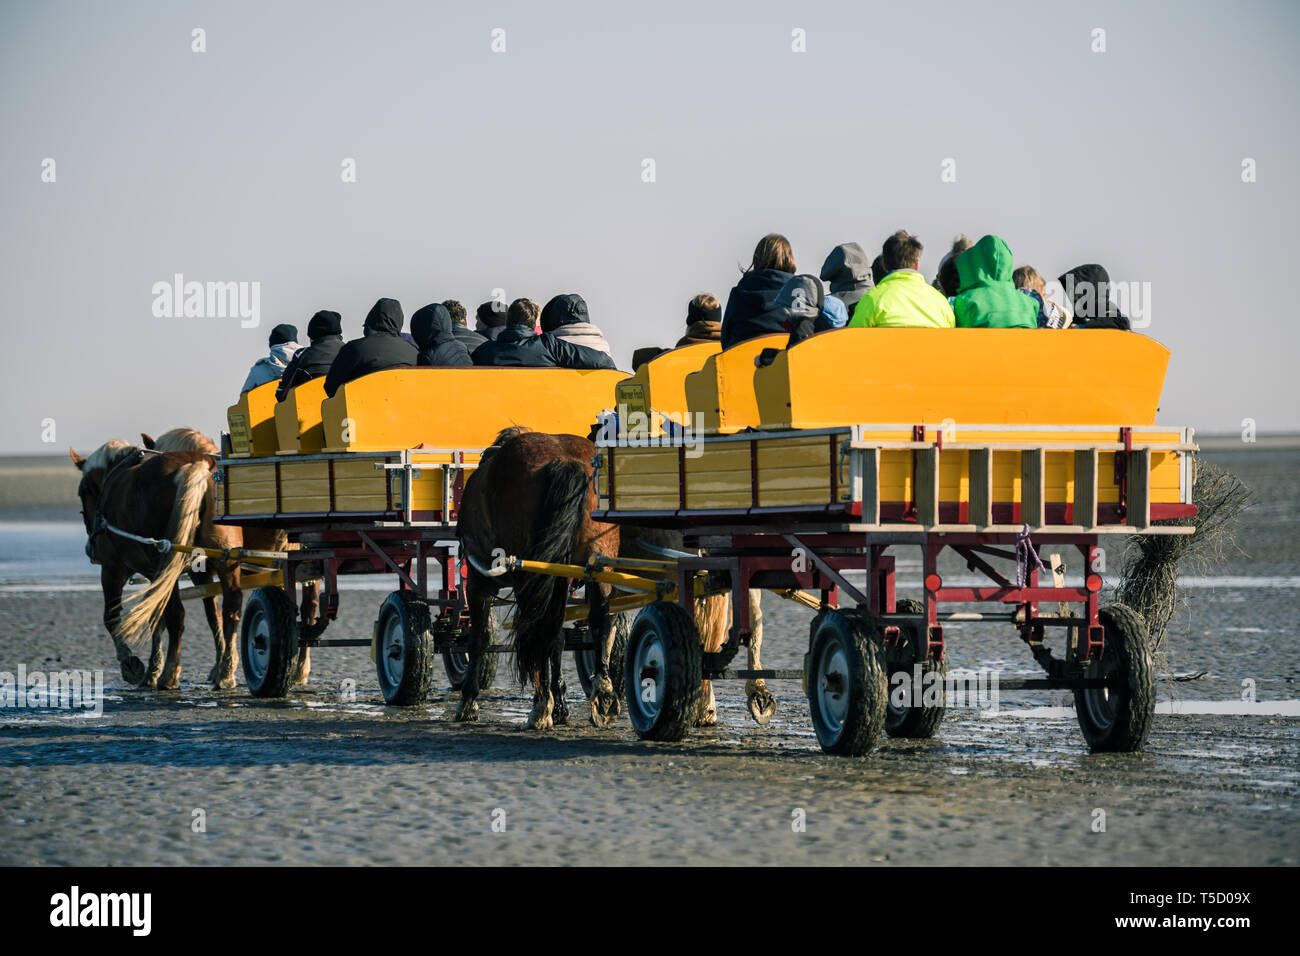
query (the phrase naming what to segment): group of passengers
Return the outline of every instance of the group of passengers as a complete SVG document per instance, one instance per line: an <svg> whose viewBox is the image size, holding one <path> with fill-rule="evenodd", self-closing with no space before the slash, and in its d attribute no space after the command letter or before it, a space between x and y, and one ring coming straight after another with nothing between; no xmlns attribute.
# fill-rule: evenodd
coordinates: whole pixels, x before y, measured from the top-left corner
<svg viewBox="0 0 1300 956"><path fill-rule="evenodd" d="M588 317L586 302L577 294L555 295L543 309L530 299L517 299L507 307L500 300L483 303L476 312L477 330L469 329L465 307L455 300L426 305L411 316L409 333L403 332L404 317L400 303L390 298L379 298L365 318L362 337L344 343L341 316L334 311L317 311L308 324L309 346L300 347L297 328L289 323L275 326L269 338L269 354L259 359L249 372L241 392L278 380L277 399L282 401L292 387L322 376L326 395L333 396L342 385L375 371L425 366L438 367L492 366L615 369L608 341Z"/></svg>
<svg viewBox="0 0 1300 956"><path fill-rule="evenodd" d="M888 237L873 260L856 241L837 245L826 258L818 276L798 272L789 240L775 232L762 238L723 308L715 296L702 292L688 303L685 332L675 347L716 340L724 348L764 335L788 333L787 348L817 333L838 328L1130 328L1130 322L1110 300L1107 270L1096 264L1078 266L1061 275L1053 291L1031 265L1016 266L1005 240L988 234L976 242L959 235L940 262L935 279L928 283L920 271L922 242L901 229ZM323 375L326 394L331 396L345 383L377 370L416 367L492 366L615 369L609 343L589 318L586 301L577 294L556 295L542 308L529 299L484 302L476 311L477 329L469 330L466 309L455 299L427 305L412 314L409 334L403 332L402 306L390 297L378 300L365 319L363 337L344 344L339 313L318 311L308 324L309 346L300 349L294 325L276 325L269 339L270 352L252 367L242 391L279 379L278 400L298 384ZM667 349L652 346L633 352L634 369Z"/></svg>

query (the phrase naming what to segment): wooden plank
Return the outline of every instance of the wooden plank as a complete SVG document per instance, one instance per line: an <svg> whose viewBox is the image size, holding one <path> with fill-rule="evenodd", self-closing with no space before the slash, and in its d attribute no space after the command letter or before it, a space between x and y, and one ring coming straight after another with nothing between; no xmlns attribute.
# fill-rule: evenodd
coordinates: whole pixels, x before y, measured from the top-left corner
<svg viewBox="0 0 1300 956"><path fill-rule="evenodd" d="M1074 481L1073 520L1075 524L1088 528L1096 527L1097 521L1098 491L1097 481L1098 468L1098 448L1074 450Z"/></svg>
<svg viewBox="0 0 1300 956"><path fill-rule="evenodd" d="M993 457L992 450L987 448L972 448L969 452L969 498L968 519L971 524L981 527L992 525L993 483Z"/></svg>
<svg viewBox="0 0 1300 956"><path fill-rule="evenodd" d="M932 526L938 524L939 518L939 449L932 445L915 451L916 461L916 482L915 497L919 523L923 526Z"/></svg>
<svg viewBox="0 0 1300 956"><path fill-rule="evenodd" d="M865 524L874 525L880 524L880 448L866 448L856 450L860 471L859 479L861 484L862 520Z"/></svg>
<svg viewBox="0 0 1300 956"><path fill-rule="evenodd" d="M1127 523L1137 528L1144 529L1151 527L1151 472L1150 449L1144 448L1127 453L1128 465L1128 510Z"/></svg>
<svg viewBox="0 0 1300 956"><path fill-rule="evenodd" d="M1023 449L1021 455L1021 520L1032 529L1039 528L1046 524L1045 515L1045 457L1043 448Z"/></svg>

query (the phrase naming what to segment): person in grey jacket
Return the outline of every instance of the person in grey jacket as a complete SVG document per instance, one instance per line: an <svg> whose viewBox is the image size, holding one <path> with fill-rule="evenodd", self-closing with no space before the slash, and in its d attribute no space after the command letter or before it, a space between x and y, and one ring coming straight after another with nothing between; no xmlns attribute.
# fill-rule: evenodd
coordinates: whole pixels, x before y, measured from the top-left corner
<svg viewBox="0 0 1300 956"><path fill-rule="evenodd" d="M542 333L550 333L564 341L612 355L609 344L598 327L590 322L585 300L579 294L561 294L552 298L542 310L540 321Z"/></svg>
<svg viewBox="0 0 1300 956"><path fill-rule="evenodd" d="M273 328L269 337L269 354L258 359L251 368L241 389L241 394L266 383L279 381L299 347L297 340L298 333L296 327L290 324L280 324Z"/></svg>

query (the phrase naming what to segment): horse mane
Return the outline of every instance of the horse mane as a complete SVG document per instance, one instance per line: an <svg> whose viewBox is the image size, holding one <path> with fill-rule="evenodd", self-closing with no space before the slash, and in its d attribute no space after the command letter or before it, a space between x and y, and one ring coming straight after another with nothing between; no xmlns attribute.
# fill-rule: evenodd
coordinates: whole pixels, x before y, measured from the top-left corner
<svg viewBox="0 0 1300 956"><path fill-rule="evenodd" d="M501 430L492 442L492 447L500 446L521 434L530 433L534 430L526 426L511 426Z"/></svg>
<svg viewBox="0 0 1300 956"><path fill-rule="evenodd" d="M85 474L99 469L106 471L111 468L125 455L134 451L138 447L121 440L113 439L103 444L88 456L85 461L82 469Z"/></svg>
<svg viewBox="0 0 1300 956"><path fill-rule="evenodd" d="M219 451L215 443L196 429L184 427L178 427L164 433L154 440L153 448L160 452L183 451L196 451L218 456Z"/></svg>

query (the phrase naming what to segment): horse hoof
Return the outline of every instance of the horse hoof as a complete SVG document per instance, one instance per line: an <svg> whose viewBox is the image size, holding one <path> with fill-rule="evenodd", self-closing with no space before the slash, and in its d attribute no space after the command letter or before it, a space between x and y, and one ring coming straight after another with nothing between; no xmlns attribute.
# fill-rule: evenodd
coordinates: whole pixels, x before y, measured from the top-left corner
<svg viewBox="0 0 1300 956"><path fill-rule="evenodd" d="M534 717L530 717L523 727L524 731L548 731L553 729L554 723L552 715L548 713Z"/></svg>
<svg viewBox="0 0 1300 956"><path fill-rule="evenodd" d="M590 720L593 726L600 728L607 728L613 725L621 710L619 698L614 694L611 687L598 689L590 703Z"/></svg>
<svg viewBox="0 0 1300 956"><path fill-rule="evenodd" d="M747 701L750 714L754 721L761 726L765 726L770 722L776 711L776 701L773 695L765 691L750 694Z"/></svg>
<svg viewBox="0 0 1300 956"><path fill-rule="evenodd" d="M144 682L146 675L146 667L140 659L133 656L121 663L121 673L124 680L130 685L139 686Z"/></svg>
<svg viewBox="0 0 1300 956"><path fill-rule="evenodd" d="M212 682L215 689L224 691L236 689L236 678L232 675Z"/></svg>
<svg viewBox="0 0 1300 956"><path fill-rule="evenodd" d="M475 722L478 720L479 708L476 701L466 701L462 700L453 717L453 720L459 722Z"/></svg>
<svg viewBox="0 0 1300 956"><path fill-rule="evenodd" d="M568 725L569 710L567 705L556 706L553 712L553 724L556 726Z"/></svg>

